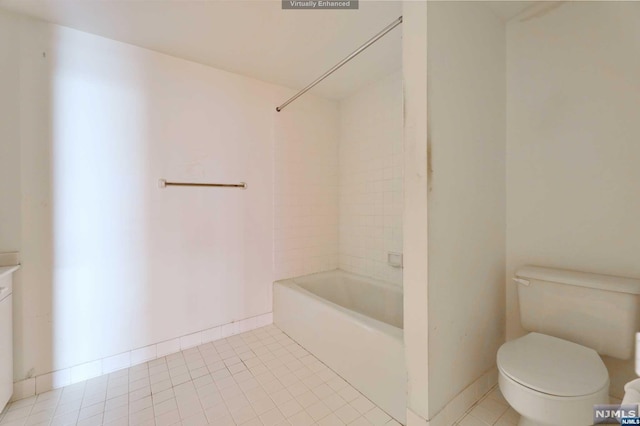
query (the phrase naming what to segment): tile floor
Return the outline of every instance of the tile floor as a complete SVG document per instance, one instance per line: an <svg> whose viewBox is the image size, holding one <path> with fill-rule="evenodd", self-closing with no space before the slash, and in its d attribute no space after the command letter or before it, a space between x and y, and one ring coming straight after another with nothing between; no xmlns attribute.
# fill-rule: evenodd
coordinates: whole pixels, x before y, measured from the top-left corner
<svg viewBox="0 0 640 426"><path fill-rule="evenodd" d="M485 426L489 425L502 426L516 426L520 417L518 413L512 409L502 395L497 385L478 402L468 410L464 417L455 425L464 426Z"/></svg>
<svg viewBox="0 0 640 426"><path fill-rule="evenodd" d="M336 374L275 327L268 326L259 329L193 348L136 366L12 403L0 415L0 426L71 425L91 426L152 425L162 426L241 425L251 426L290 425L296 426L317 425L335 426L344 425L400 425ZM461 423L470 426L476 423Z"/></svg>

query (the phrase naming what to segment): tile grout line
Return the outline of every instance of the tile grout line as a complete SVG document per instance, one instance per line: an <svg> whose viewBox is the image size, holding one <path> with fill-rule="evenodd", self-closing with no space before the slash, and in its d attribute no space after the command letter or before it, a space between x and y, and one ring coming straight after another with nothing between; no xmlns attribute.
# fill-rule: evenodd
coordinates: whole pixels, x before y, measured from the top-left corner
<svg viewBox="0 0 640 426"><path fill-rule="evenodd" d="M273 312L270 312L190 333L171 339L155 343L128 351L58 370L38 375L14 382L14 392L10 402L19 401L54 389L58 389L97 377L108 374L138 365L203 344L216 341L272 324ZM72 379L72 370L86 365L100 363L100 374L88 374L76 380ZM129 361L114 369L105 369L105 364L110 360L129 354ZM131 360L131 353L153 348L154 356L150 358L142 358L133 364ZM158 345L177 341L178 350L160 355L157 351ZM38 390L38 379L53 381L55 376L69 375L69 380L62 380L60 384L43 385L42 389ZM187 344L183 347L182 339L200 334L200 343L195 345ZM218 336L206 341L201 338L206 333L211 333ZM226 332L222 332L226 328L231 329ZM25 390L28 386L29 390Z"/></svg>
<svg viewBox="0 0 640 426"><path fill-rule="evenodd" d="M135 366L44 393L38 396L12 403L8 410L25 405L30 413L23 412L18 420L7 421L0 419L1 426L24 426L33 424L37 404L53 400L46 422L52 426L78 424L83 426L141 424L168 426L170 422L180 426L199 425L198 421L210 422L215 420L209 416L207 405L215 400L211 407L222 404L224 408L220 421L251 425L285 423L297 426L301 420L307 424L322 424L353 423L359 425L371 424L369 418L378 410L384 416L376 418L389 425L399 425L337 374L274 326L270 325L258 329L194 347ZM300 398L302 391L312 393L327 411L313 420ZM262 410L257 408L258 399L250 397L251 389L257 389L269 398L271 406ZM151 388L154 376L158 379L167 380L164 376L170 377L169 389L153 392ZM345 389L351 389L355 396L350 399L340 396ZM170 390L169 397L159 402L153 397ZM162 414L155 409L162 403L172 408ZM294 410L286 413L284 408L292 405ZM329 402L332 398L341 404L333 405ZM133 406L138 401L145 401L137 405L135 413ZM314 393L322 388L324 395ZM208 395L215 398L206 403ZM201 390L208 386L207 394Z"/></svg>

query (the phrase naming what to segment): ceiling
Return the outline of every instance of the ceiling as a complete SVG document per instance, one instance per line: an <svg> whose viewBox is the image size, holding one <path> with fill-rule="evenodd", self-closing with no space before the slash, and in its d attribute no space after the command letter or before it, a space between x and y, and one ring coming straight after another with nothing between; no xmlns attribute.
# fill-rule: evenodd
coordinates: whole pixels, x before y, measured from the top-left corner
<svg viewBox="0 0 640 426"><path fill-rule="evenodd" d="M523 12L523 11L536 4L536 1L489 1L484 3L493 10L495 14L503 20L506 21L513 18Z"/></svg>
<svg viewBox="0 0 640 426"><path fill-rule="evenodd" d="M280 1L268 0L211 0L207 1L173 0L142 1L138 0L0 0L0 7L43 20L212 66L217 68L296 89L304 87L401 15L401 3L396 1L360 1L360 10L282 10ZM339 99L401 68L401 28L398 27L313 89L314 94L334 99Z"/></svg>
<svg viewBox="0 0 640 426"><path fill-rule="evenodd" d="M402 14L401 1L360 0L360 10L282 10L279 0L1 0L0 7L39 19L73 28L211 66L220 69L296 89L304 87L354 50ZM397 27L376 43L312 90L314 94L333 99L341 99L401 68L401 28ZM536 3L531 1L482 1L498 16L505 21L514 17Z"/></svg>

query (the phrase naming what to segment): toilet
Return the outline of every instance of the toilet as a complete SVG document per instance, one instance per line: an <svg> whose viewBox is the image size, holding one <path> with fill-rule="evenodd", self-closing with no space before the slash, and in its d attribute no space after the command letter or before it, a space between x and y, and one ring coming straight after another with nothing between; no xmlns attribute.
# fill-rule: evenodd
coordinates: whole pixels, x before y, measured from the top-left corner
<svg viewBox="0 0 640 426"><path fill-rule="evenodd" d="M587 426L593 424L593 405L609 403L609 376L600 354L629 360L633 355L635 334L640 316L640 280L533 266L526 266L517 270L514 280L517 284L521 325L529 334L502 344L497 355L500 390L513 409L521 415L520 426Z"/></svg>

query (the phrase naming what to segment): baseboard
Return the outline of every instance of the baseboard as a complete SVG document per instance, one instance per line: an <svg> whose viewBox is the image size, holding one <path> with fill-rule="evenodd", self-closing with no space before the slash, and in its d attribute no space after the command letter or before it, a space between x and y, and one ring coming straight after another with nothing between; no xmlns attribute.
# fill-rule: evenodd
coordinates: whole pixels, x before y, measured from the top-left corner
<svg viewBox="0 0 640 426"><path fill-rule="evenodd" d="M455 397L438 413L430 420L427 423L428 426L449 426L454 424L463 417L467 410L483 397L483 396L497 384L498 378L497 368L493 367L461 392Z"/></svg>
<svg viewBox="0 0 640 426"><path fill-rule="evenodd" d="M428 421L417 414L409 408L407 408L407 421L406 425L409 426L429 426L429 422Z"/></svg>
<svg viewBox="0 0 640 426"><path fill-rule="evenodd" d="M23 399L58 388L66 386L136 365L193 347L272 324L273 317L272 312L222 325L143 347L112 356L96 360L61 370L51 372L15 382L12 401Z"/></svg>

